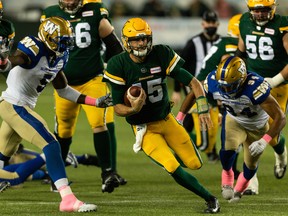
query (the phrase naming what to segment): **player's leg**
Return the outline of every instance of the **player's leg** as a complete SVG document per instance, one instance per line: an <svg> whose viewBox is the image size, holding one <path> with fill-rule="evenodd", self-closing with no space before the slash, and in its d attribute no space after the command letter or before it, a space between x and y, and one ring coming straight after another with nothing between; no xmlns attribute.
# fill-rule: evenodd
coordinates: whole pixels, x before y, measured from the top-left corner
<svg viewBox="0 0 288 216"><path fill-rule="evenodd" d="M93 138L95 150L98 157L102 172L101 176L102 178L102 192L106 192L110 193L113 192L114 188L119 186L119 182L116 173L112 168L112 157L111 152L112 144L110 134L106 125L107 121L107 108L100 108L84 105L83 104L83 109L85 112L90 126L93 131ZM87 95L89 95L97 98L101 96L105 95L110 92L106 83L102 82L102 77L97 77L84 84L81 88L81 92Z"/></svg>
<svg viewBox="0 0 288 216"><path fill-rule="evenodd" d="M283 135L279 135L275 137L274 137L272 141L269 144L273 147L274 151L275 159L274 172L275 178L279 179L283 178L286 172L287 164L287 150L285 142L285 138ZM284 84L277 87L276 87L271 90L271 94L276 100L279 104L283 112L286 113L287 104L288 100L288 84ZM273 121L270 117L269 122L270 123Z"/></svg>
<svg viewBox="0 0 288 216"><path fill-rule="evenodd" d="M27 107L14 106L4 101L0 103L0 113L3 114L3 110L10 110L0 117L19 135L19 136L43 150L46 160L46 166L50 176L57 188L62 199L60 206L60 211L67 211L65 212L76 211L81 212L88 211L92 211L96 210L96 205L88 205L78 200L73 193L69 185L65 170L64 163L62 159L60 146L54 135L49 131L48 126L44 119L35 112Z"/></svg>
<svg viewBox="0 0 288 216"><path fill-rule="evenodd" d="M72 143L72 137L74 134L76 126L78 115L80 111L80 105L72 102L63 98L59 97L58 93L54 90L55 110L55 120L54 133L57 139L60 144L62 157L63 161L65 161L69 151L71 143Z"/></svg>
<svg viewBox="0 0 288 216"><path fill-rule="evenodd" d="M153 123L149 123L147 127L147 131L143 139L142 148L146 155L147 155L154 161L161 166L164 167L167 172L171 174L175 181L180 185L196 194L202 198L207 202L208 207L204 212L211 213L215 213L221 210L217 199L203 186L199 182L193 175L181 168L179 163L171 151L170 147L175 149L176 153L181 157L183 157L184 152L179 150L180 148L179 143L184 144L185 148L192 158L193 159L180 158L185 161L187 166L191 167L193 169L197 169L201 167L202 161L199 154L197 154L197 150L194 145L193 145L189 136L185 130L175 119L171 114L164 120Z"/></svg>
<svg viewBox="0 0 288 216"><path fill-rule="evenodd" d="M239 145L245 141L247 137L246 131L233 119L228 115L224 114L222 120L221 139L221 143L220 158L222 166L222 176L221 180L222 194L223 198L229 200L233 198L234 192L233 193L234 177L234 173L232 168L236 155Z"/></svg>

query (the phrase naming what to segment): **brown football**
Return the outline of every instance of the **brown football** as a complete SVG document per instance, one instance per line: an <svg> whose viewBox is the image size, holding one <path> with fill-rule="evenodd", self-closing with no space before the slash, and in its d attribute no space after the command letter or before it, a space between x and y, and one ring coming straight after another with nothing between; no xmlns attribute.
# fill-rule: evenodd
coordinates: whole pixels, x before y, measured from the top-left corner
<svg viewBox="0 0 288 216"><path fill-rule="evenodd" d="M141 92L141 87L137 86L131 86L126 92L124 96L124 102L126 106L131 106L130 102L127 97L128 91L130 95L130 96L135 98L136 100L137 96L138 98Z"/></svg>

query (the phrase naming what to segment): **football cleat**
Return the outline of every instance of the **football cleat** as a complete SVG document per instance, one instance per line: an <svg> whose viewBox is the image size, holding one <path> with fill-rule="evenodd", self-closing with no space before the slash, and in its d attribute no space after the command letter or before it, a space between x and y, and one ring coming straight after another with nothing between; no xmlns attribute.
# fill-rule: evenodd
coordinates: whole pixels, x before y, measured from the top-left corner
<svg viewBox="0 0 288 216"><path fill-rule="evenodd" d="M235 191L234 194L233 198L229 199L228 202L230 203L234 203L239 202L242 196L240 192Z"/></svg>
<svg viewBox="0 0 288 216"><path fill-rule="evenodd" d="M114 191L114 188L118 187L120 183L119 182L117 177L114 172L110 171L106 171L101 174L102 180L102 191L103 193L106 192L110 193Z"/></svg>
<svg viewBox="0 0 288 216"><path fill-rule="evenodd" d="M89 166L90 165L91 165L95 166L100 167L98 157L94 155L86 154L84 154L84 159L85 160L81 161L81 164Z"/></svg>
<svg viewBox="0 0 288 216"><path fill-rule="evenodd" d="M97 210L97 206L94 204L87 204L82 202L75 198L76 199L71 202L71 200L62 200L60 204L59 209L62 212L92 212Z"/></svg>
<svg viewBox="0 0 288 216"><path fill-rule="evenodd" d="M223 185L221 190L222 196L224 199L229 200L233 198L234 194L233 188L231 186L227 185Z"/></svg>
<svg viewBox="0 0 288 216"><path fill-rule="evenodd" d="M210 199L212 200L206 202L207 207L208 208L204 210L204 213L208 213L212 214L220 212L220 206L217 198L215 197L212 198L214 199Z"/></svg>
<svg viewBox="0 0 288 216"><path fill-rule="evenodd" d="M5 190L11 186L11 184L7 181L2 181L4 182L0 182L0 193L1 193Z"/></svg>
<svg viewBox="0 0 288 216"><path fill-rule="evenodd" d="M274 174L277 179L279 179L283 178L286 172L287 162L287 149L285 145L284 152L280 155L278 155L278 154L274 152L275 158L276 160L274 168Z"/></svg>
<svg viewBox="0 0 288 216"><path fill-rule="evenodd" d="M259 193L259 184L257 176L257 174L255 174L252 179L250 179L248 187L244 190L243 195L258 195Z"/></svg>
<svg viewBox="0 0 288 216"><path fill-rule="evenodd" d="M114 173L120 185L124 185L127 184L127 180L122 177L117 173Z"/></svg>

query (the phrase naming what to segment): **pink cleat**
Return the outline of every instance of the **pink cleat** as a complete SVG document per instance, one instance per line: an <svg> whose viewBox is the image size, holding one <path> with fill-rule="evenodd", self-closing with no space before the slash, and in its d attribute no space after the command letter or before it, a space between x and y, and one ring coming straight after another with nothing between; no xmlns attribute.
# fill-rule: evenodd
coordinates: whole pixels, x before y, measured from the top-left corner
<svg viewBox="0 0 288 216"><path fill-rule="evenodd" d="M87 204L83 202L78 200L73 194L69 194L71 195L64 196L66 197L61 201L59 209L62 212L90 212L95 211L97 210L97 206L94 204Z"/></svg>

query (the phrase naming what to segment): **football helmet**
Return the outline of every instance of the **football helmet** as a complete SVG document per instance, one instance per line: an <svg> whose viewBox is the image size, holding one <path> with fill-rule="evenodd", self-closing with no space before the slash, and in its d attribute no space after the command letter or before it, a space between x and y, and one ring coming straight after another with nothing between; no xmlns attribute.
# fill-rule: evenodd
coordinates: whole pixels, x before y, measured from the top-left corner
<svg viewBox="0 0 288 216"><path fill-rule="evenodd" d="M68 51L73 49L74 43L73 35L73 30L71 25L69 21L64 19L60 17L49 17L42 22L39 27L38 36L43 43L52 51L56 53L56 56L62 56Z"/></svg>
<svg viewBox="0 0 288 216"><path fill-rule="evenodd" d="M4 17L3 16L3 11L4 13L2 1L0 0L0 18Z"/></svg>
<svg viewBox="0 0 288 216"><path fill-rule="evenodd" d="M122 36L121 36L124 47L127 52L132 54L138 57L143 57L147 55L148 55L152 48L152 31L150 27L146 21L141 18L130 18L124 25L122 29ZM144 46L146 47L132 47L130 42L135 40L139 40L142 39L147 39L147 45Z"/></svg>
<svg viewBox="0 0 288 216"><path fill-rule="evenodd" d="M227 32L230 37L239 38L240 32L239 27L240 19L242 15L243 14L238 14L236 15L235 15L229 20L228 25L228 32Z"/></svg>
<svg viewBox="0 0 288 216"><path fill-rule="evenodd" d="M216 71L216 77L215 77L218 82L218 86L220 91L220 94L225 95L232 98L236 96L236 94L243 88L241 88L247 77L247 71L245 62L240 58L234 56L230 56L222 61L218 66L217 70Z"/></svg>
<svg viewBox="0 0 288 216"><path fill-rule="evenodd" d="M78 11L83 5L83 0L59 0L59 7L65 12L70 14L71 15L75 15Z"/></svg>
<svg viewBox="0 0 288 216"><path fill-rule="evenodd" d="M277 0L246 0L247 5L249 9L252 20L253 20L260 26L262 26L269 22L269 20L272 20L274 16L276 10Z"/></svg>

